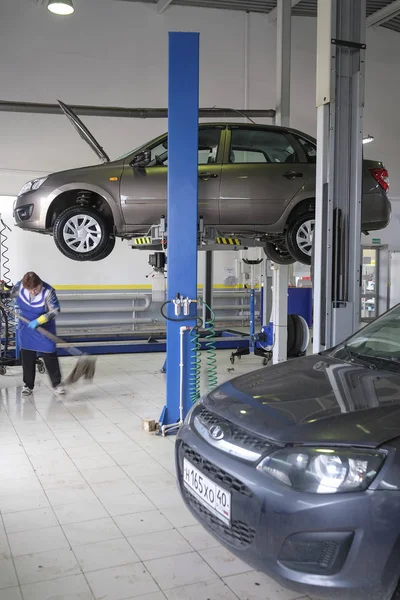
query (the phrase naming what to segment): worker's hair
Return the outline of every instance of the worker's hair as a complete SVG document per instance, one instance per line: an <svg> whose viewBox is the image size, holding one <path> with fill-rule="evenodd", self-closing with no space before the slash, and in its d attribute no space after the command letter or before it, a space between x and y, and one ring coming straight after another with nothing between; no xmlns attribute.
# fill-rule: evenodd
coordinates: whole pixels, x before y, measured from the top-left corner
<svg viewBox="0 0 400 600"><path fill-rule="evenodd" d="M25 289L30 290L34 289L41 285L42 281L38 275L34 272L27 272L24 276L22 280L22 284Z"/></svg>

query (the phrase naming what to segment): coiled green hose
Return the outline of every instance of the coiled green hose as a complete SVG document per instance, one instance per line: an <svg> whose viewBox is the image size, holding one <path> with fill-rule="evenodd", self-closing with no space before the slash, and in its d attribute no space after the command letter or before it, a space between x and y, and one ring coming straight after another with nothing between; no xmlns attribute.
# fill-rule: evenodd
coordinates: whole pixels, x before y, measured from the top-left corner
<svg viewBox="0 0 400 600"><path fill-rule="evenodd" d="M215 315L211 308L204 302L204 306L209 310L211 316L209 320L205 322L206 333L205 337L207 341L205 345L206 349L207 380L208 387L208 391L213 390L218 385L217 364L215 340Z"/></svg>
<svg viewBox="0 0 400 600"><path fill-rule="evenodd" d="M191 401L194 404L200 398L201 392L201 348L199 331L197 327L190 328L189 334L191 337L191 354L189 374L189 393Z"/></svg>

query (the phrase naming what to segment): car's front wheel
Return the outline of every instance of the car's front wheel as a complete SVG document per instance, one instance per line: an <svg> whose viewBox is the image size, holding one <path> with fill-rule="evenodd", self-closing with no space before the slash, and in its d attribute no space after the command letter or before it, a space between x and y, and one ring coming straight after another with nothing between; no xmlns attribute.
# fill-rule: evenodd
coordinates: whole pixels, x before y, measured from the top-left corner
<svg viewBox="0 0 400 600"><path fill-rule="evenodd" d="M115 242L111 242L112 239L106 222L98 212L92 209L78 206L74 206L63 211L57 218L54 224L53 230L54 240L57 247L65 256L73 260L80 261L89 261L100 260L106 257L112 251Z"/></svg>
<svg viewBox="0 0 400 600"><path fill-rule="evenodd" d="M268 259L277 264L284 265L289 265L294 263L295 261L286 247L285 243L283 242L266 242L264 248L264 252Z"/></svg>
<svg viewBox="0 0 400 600"><path fill-rule="evenodd" d="M289 252L294 259L299 262L307 265L311 265L315 223L315 213L310 211L299 215L289 224L286 234L286 243Z"/></svg>

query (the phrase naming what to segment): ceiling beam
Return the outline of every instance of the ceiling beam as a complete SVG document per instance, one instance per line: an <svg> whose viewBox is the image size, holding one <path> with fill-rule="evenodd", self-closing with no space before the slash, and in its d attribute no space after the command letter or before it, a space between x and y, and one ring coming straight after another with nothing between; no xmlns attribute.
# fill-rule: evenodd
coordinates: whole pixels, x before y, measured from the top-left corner
<svg viewBox="0 0 400 600"><path fill-rule="evenodd" d="M174 0L158 0L157 5L157 13L160 14L167 10L167 9L173 1Z"/></svg>
<svg viewBox="0 0 400 600"><path fill-rule="evenodd" d="M77 115L102 117L133 118L145 119L152 118L168 118L168 108L138 108L80 105L68 105ZM213 107L215 108L199 108L199 118L216 118L223 119L237 117L253 119L258 118L274 118L276 113L275 109L245 109L223 108ZM21 102L5 101L0 100L0 112L8 112L34 114L62 114L59 104L52 104Z"/></svg>
<svg viewBox="0 0 400 600"><path fill-rule="evenodd" d="M273 23L277 21L277 8L273 8L268 14L268 19L270 23ZM291 0L291 6L292 8L296 6L301 0Z"/></svg>
<svg viewBox="0 0 400 600"><path fill-rule="evenodd" d="M377 27L385 23L400 14L400 0L396 0L390 4L374 13L367 18L367 27Z"/></svg>

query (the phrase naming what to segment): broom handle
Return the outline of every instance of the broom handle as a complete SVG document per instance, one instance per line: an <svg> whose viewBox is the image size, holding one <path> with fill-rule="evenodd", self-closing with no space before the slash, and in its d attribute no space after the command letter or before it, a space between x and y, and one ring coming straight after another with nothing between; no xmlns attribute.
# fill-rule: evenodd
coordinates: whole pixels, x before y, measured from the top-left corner
<svg viewBox="0 0 400 600"><path fill-rule="evenodd" d="M56 344L67 344L67 351L71 354L78 356L83 355L84 353L67 343L63 340L40 326L39 325L36 329L40 334L52 341ZM18 314L18 319L27 324L29 324L30 321L24 317Z"/></svg>

